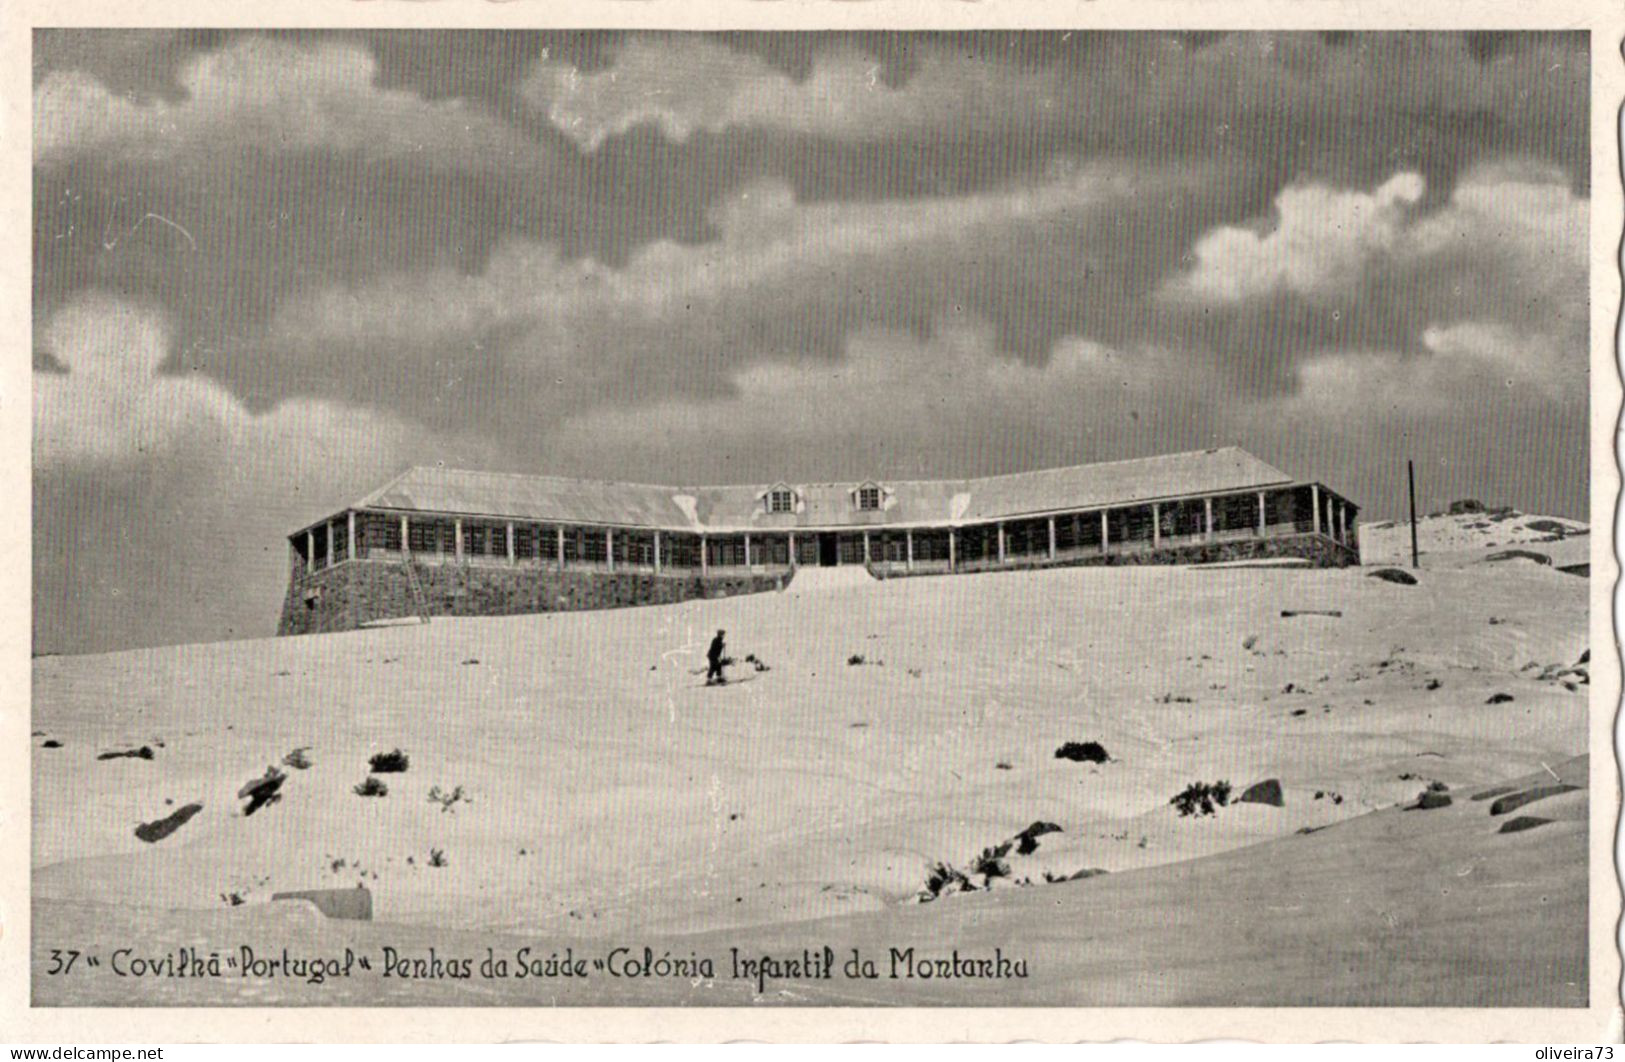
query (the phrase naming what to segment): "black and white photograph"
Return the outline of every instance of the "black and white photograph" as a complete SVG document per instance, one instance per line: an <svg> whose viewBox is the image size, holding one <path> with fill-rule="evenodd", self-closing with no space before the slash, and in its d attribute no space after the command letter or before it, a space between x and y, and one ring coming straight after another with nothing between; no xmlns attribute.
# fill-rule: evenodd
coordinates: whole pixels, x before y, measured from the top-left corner
<svg viewBox="0 0 1625 1062"><path fill-rule="evenodd" d="M31 543L28 781L28 994L31 1008L942 1008L1323 1008L1618 1009L1612 746L1619 664L1610 615L1614 467L1594 467L1595 438L1613 433L1617 379L1594 379L1593 179L1616 201L1618 170L1594 169L1593 64L1621 58L1588 30L1425 30L205 28L40 27L31 31Z"/></svg>

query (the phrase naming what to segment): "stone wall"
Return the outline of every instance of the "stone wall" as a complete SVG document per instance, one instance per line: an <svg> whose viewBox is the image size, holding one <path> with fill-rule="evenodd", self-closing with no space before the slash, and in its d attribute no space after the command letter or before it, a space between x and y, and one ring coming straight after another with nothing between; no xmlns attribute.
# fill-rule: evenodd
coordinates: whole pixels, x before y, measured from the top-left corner
<svg viewBox="0 0 1625 1062"><path fill-rule="evenodd" d="M662 574L473 565L453 564L416 565L416 572L430 615L489 616L616 608L730 596L779 589L788 583L791 573L726 575ZM352 630L374 621L413 618L420 612L403 566L399 561L355 560L313 573L292 571L277 632L284 635Z"/></svg>
<svg viewBox="0 0 1625 1062"><path fill-rule="evenodd" d="M1164 549L1059 557L1053 561L1042 555L1014 558L1005 564L975 569L971 572L1021 570L1057 567L1159 565L1186 565L1283 558L1307 559L1313 567L1345 567L1359 564L1359 556L1355 551L1322 535L1307 534L1247 539L1210 543L1192 543ZM947 574L941 570L908 572L877 566L873 573L879 578Z"/></svg>
<svg viewBox="0 0 1625 1062"><path fill-rule="evenodd" d="M630 607L777 590L788 584L793 573L720 575L674 574L623 571L569 570L448 563L415 566L430 615L491 616ZM413 618L419 614L404 567L399 561L355 560L313 573L293 570L277 631L282 635L352 630L374 621ZM1194 543L1166 549L1060 558L1052 562L1042 556L1016 559L1007 564L978 570L1019 570L1045 567L1192 564L1287 557L1304 558L1319 568L1358 564L1357 553L1321 535L1305 534L1215 543ZM944 574L941 570L906 572L876 566L872 571L879 579Z"/></svg>

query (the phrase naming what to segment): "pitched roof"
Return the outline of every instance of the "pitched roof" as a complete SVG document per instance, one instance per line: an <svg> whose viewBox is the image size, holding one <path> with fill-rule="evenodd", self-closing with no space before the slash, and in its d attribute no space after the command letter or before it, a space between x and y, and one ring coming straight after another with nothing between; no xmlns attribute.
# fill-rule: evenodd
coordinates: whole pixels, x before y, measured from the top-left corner
<svg viewBox="0 0 1625 1062"><path fill-rule="evenodd" d="M1237 447L1217 449L998 476L976 481L968 517L992 518L1061 509L1131 503L1202 494L1212 494L1292 483L1291 477Z"/></svg>
<svg viewBox="0 0 1625 1062"><path fill-rule="evenodd" d="M357 509L393 509L574 523L672 527L688 526L692 519L674 499L681 492L671 487L534 475L460 470L421 466L412 468L351 506Z"/></svg>
<svg viewBox="0 0 1625 1062"><path fill-rule="evenodd" d="M1239 448L1233 447L962 480L876 481L886 493L879 511L858 511L852 496L860 482L788 484L799 495L796 513L765 514L759 500L767 484L679 487L415 466L349 508L419 511L559 523L724 531L774 528L954 524L1286 485L1294 480Z"/></svg>

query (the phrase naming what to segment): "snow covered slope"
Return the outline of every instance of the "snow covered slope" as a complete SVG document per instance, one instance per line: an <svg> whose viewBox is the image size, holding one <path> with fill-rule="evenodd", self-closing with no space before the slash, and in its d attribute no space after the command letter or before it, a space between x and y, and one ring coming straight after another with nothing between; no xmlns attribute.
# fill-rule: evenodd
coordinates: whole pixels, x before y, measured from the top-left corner
<svg viewBox="0 0 1625 1062"><path fill-rule="evenodd" d="M35 661L33 882L43 909L113 919L147 908L205 920L262 907L276 890L367 885L380 921L437 931L527 933L574 939L766 929L810 918L911 910L937 862L968 871L982 854L1039 821L1056 825L1029 854L1010 850L991 891L946 897L916 908L924 918L1046 890L1045 877L1166 866L1313 829L1411 799L1432 781L1456 787L1527 774L1585 753L1587 686L1573 666L1586 650L1586 582L1535 564L1423 569L1419 586L1394 586L1353 570L1066 569L903 580L612 612L462 620L328 635ZM1230 781L1234 791L1279 778L1284 806L1233 802L1212 815L1180 816L1169 800L1192 782ZM735 684L703 687L704 648L716 628L728 629ZM245 817L239 789L274 765L287 774L276 800ZM408 771L377 775L388 795L358 796L372 754L402 749ZM194 802L203 809L168 837L147 844L132 831ZM1111 756L1097 764L1055 758L1062 743L1095 741ZM1208 896L1220 912L1252 898ZM146 746L152 757L97 758ZM299 748L310 766L281 766Z"/></svg>

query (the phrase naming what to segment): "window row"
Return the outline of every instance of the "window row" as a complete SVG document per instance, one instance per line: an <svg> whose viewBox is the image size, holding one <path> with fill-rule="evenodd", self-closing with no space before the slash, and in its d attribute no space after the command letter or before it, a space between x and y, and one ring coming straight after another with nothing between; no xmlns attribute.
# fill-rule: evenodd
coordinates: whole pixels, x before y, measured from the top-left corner
<svg viewBox="0 0 1625 1062"><path fill-rule="evenodd" d="M795 532L786 532L750 534L748 560L744 533L702 536L689 532L660 532L657 546L656 531L522 523L508 522L470 518L461 521L463 557L514 560L643 567L698 568L703 564L716 567L777 566L798 565L926 562L950 560L950 532L944 529ZM1026 557L1101 548L1102 542L1129 547L1215 537L1253 535L1265 527L1297 534L1317 530L1347 544L1355 540L1355 509L1329 492L1315 490L1302 486L1259 493L1255 492L969 525L955 529L954 556L964 563ZM406 549L412 554L447 556L458 554L458 522L452 518L362 512L354 514L355 555L402 552L404 527ZM351 555L349 520L339 519L292 538L297 558L320 568ZM884 504L878 487L866 502ZM769 497L770 507L782 504L774 492Z"/></svg>

